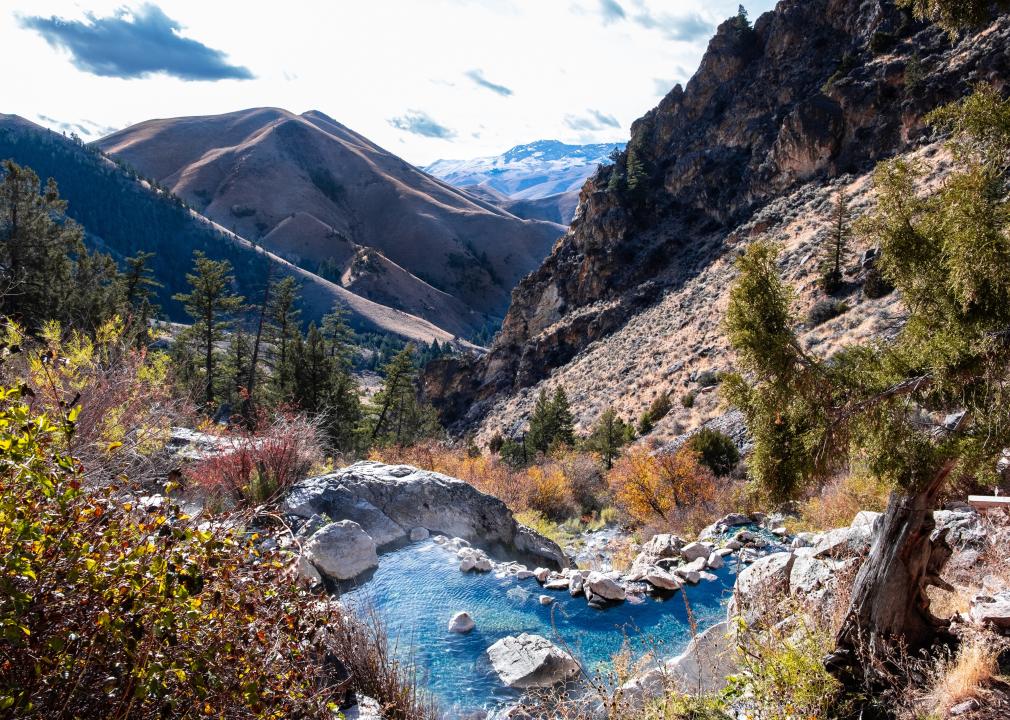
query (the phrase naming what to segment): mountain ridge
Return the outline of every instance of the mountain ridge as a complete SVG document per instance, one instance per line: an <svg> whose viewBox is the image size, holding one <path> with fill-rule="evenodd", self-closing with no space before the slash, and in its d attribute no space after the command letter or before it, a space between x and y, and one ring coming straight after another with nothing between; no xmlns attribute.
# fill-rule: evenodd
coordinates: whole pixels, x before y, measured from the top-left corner
<svg viewBox="0 0 1010 720"><path fill-rule="evenodd" d="M922 119L929 110L968 95L974 82L989 80L1005 90L1010 67L1010 17L1001 14L987 30L952 41L941 28L914 21L891 2L864 3L859 0L782 0L774 10L761 16L751 29L732 19L720 25L696 73L686 87L676 86L659 104L634 123L628 148L614 166L600 169L583 186L576 218L543 265L517 286L502 329L485 358L439 361L425 376L426 391L455 429L512 432L538 388L552 389L569 368L597 348L608 348L609 357L628 352L608 344L618 331L698 278L714 263L740 247L736 232L771 202L850 174L866 174L878 160L928 144L932 135ZM723 349L698 346L705 360L692 369L678 355L694 342L683 334L702 323L719 326L708 307L672 306L678 318L661 362L682 367L659 379L654 391L681 392L699 367L728 361ZM569 392L577 416L585 420L599 413L607 393L587 387L605 387L615 368L598 362ZM639 166L640 192L626 189L631 154ZM742 234L748 240L776 225L767 220ZM706 296L709 303L725 303L725 289Z"/></svg>
<svg viewBox="0 0 1010 720"><path fill-rule="evenodd" d="M428 298L403 308L457 334L472 333L503 317L513 285L539 264L563 229L555 224L523 219L426 174L320 111L309 111L299 116L279 108L254 108L221 115L149 120L117 132L97 142L103 150L152 177L212 219L314 273L347 257L347 244L357 250L370 249L405 272L375 277L358 289L373 298ZM275 232L283 222L299 215L303 220L298 234ZM457 304L440 304L430 289L455 297ZM346 267L333 276L337 281L347 273Z"/></svg>

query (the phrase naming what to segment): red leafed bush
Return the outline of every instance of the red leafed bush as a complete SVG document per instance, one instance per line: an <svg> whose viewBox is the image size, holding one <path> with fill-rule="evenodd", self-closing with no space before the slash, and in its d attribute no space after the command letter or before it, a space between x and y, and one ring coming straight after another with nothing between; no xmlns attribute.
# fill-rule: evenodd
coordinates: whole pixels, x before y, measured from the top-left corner
<svg viewBox="0 0 1010 720"><path fill-rule="evenodd" d="M189 467L186 472L190 485L205 494L209 500L238 507L259 505L273 500L285 489L308 475L313 465L322 459L320 432L316 424L301 415L280 416L262 430L227 436L229 450L208 457Z"/></svg>

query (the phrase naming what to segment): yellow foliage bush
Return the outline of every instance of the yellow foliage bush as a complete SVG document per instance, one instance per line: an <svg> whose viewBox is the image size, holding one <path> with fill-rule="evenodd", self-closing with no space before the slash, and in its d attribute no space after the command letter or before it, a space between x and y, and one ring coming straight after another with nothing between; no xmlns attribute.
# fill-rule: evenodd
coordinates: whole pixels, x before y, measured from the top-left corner
<svg viewBox="0 0 1010 720"><path fill-rule="evenodd" d="M720 493L720 486L712 472L699 462L697 454L687 446L674 453L654 455L643 449L635 449L616 462L607 479L616 502L633 519L643 525L660 525L667 529L682 531L696 530L708 523L722 508L720 500L726 498L726 492Z"/></svg>

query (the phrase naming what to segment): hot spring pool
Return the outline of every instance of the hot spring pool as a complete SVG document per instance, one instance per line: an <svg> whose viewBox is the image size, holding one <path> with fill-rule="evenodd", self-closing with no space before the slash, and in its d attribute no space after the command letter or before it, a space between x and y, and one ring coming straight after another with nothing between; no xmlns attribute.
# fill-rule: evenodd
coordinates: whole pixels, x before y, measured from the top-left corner
<svg viewBox="0 0 1010 720"><path fill-rule="evenodd" d="M699 632L723 619L738 567L734 560L715 573L719 579L690 586L664 599L647 596L642 603L625 602L600 611L589 607L584 597L571 598L567 591L545 591L534 578L519 581L514 577L496 577L494 573L460 573L455 552L428 539L382 555L376 573L359 587L343 593L340 599L350 607L374 608L385 623L399 653L414 657L421 685L433 693L450 718L481 710L489 710L518 697L518 692L503 687L484 651L502 637L526 632L540 634L560 645L562 639L588 670L606 670L611 659L627 641L632 653L639 655L654 648L663 656L679 655L690 639L691 634L684 600L685 594ZM471 613L477 628L466 636L447 632L447 622L458 610ZM539 604L540 594L552 595L556 602L548 607Z"/></svg>

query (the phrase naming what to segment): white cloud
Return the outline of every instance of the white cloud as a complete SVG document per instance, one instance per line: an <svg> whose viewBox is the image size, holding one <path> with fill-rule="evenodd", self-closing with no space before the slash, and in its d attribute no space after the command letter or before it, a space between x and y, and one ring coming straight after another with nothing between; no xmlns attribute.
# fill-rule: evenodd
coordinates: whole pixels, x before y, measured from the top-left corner
<svg viewBox="0 0 1010 720"><path fill-rule="evenodd" d="M694 72L708 39L696 32L700 22L715 24L736 12L738 0L616 0L626 16L610 13L611 22L604 24L599 0L582 0L576 4L535 0L425 0L390 0L380 3L323 3L312 0L288 0L281 5L193 0L150 0L182 28L181 35L221 52L237 65L248 68L254 79L189 82L159 74L136 80L96 76L76 68L66 53L55 50L38 34L20 26L13 15L57 17L73 20L111 16L124 4L136 10L142 3L132 0L8 0L0 12L0 60L32 67L36 81L7 84L1 112L16 113L37 122L41 114L60 123L109 128L153 117L222 113L255 106L281 106L297 113L316 108L420 165L441 157L463 158L496 154L514 145L541 139L606 142L626 139L630 123L657 103L657 78L685 80L680 71ZM410 111L419 111L453 133L417 134ZM748 5L752 19L772 5L773 0ZM513 94L492 90L474 78L478 77ZM601 119L618 118L617 128ZM679 29L677 17L692 23Z"/></svg>

